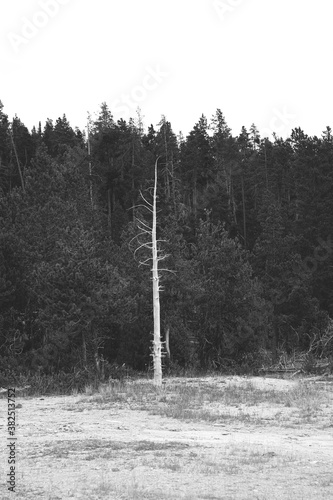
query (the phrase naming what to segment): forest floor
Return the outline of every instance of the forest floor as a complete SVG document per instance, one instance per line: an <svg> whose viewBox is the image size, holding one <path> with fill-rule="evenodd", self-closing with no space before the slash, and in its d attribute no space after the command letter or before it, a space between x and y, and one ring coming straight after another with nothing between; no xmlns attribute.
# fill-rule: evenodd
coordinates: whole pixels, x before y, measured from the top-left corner
<svg viewBox="0 0 333 500"><path fill-rule="evenodd" d="M168 379L160 394L147 381L131 382L131 392L122 385L109 391L106 385L102 394L90 392L69 396L17 397L16 421L15 494L8 490L6 479L9 472L6 398L1 401L0 410L1 464L0 499L48 500L65 499L134 499L241 500L268 500L333 499L333 381L303 380L299 381L260 377L221 377L197 379Z"/></svg>

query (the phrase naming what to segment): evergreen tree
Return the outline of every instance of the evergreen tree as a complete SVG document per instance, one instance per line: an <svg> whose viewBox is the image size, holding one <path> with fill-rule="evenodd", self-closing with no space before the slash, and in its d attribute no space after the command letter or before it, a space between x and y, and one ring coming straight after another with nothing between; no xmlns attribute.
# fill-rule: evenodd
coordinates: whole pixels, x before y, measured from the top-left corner
<svg viewBox="0 0 333 500"><path fill-rule="evenodd" d="M206 117L203 114L193 129L187 137L185 142L181 146L181 177L185 187L185 196L184 201L186 205L190 207L194 216L194 221L197 218L199 206L199 196L207 186L212 176L213 159L211 153L211 147L208 132L208 126Z"/></svg>
<svg viewBox="0 0 333 500"><path fill-rule="evenodd" d="M208 220L199 222L198 237L193 259L191 263L195 270L196 279L201 290L194 299L192 315L199 345L199 355L201 367L217 367L222 368L227 358L239 360L245 352L254 352L264 343L267 324L267 318L259 282L255 279L246 254L237 241L230 239L221 225L215 226Z"/></svg>

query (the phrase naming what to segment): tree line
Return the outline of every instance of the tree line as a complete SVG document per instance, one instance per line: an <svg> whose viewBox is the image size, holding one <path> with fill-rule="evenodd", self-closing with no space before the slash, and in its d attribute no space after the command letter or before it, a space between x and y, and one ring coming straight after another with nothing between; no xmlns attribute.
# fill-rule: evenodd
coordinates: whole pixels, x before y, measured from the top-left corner
<svg viewBox="0 0 333 500"><path fill-rule="evenodd" d="M134 119L115 121L107 105L102 103L96 119L89 118L89 134L71 126L64 114L54 122L50 119L29 131L16 115L10 122L0 101L0 366L15 371L54 373L98 367L100 361L145 370L150 365L152 332L152 292L150 268L143 265L145 247L137 251L137 219L142 217L141 194L149 198L153 184L155 160L159 156L158 189L158 236L168 257L164 266L172 272L162 273L161 314L162 334L170 333L171 368L216 369L259 363L261 350L269 350L276 359L278 352L311 351L318 357L332 354L333 280L332 236L333 232L333 140L330 126L319 137L306 135L300 128L293 129L289 138L261 138L255 124L233 136L222 112L219 108L209 122L203 114L186 137L176 134L164 115L156 128L152 125L145 131L139 110Z"/></svg>

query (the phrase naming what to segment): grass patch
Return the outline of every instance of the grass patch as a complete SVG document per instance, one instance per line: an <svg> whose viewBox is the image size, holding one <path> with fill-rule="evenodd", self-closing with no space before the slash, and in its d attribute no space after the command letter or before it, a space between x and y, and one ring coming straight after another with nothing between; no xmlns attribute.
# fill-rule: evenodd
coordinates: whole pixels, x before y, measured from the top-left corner
<svg viewBox="0 0 333 500"><path fill-rule="evenodd" d="M44 457L52 457L58 459L66 458L76 454L81 454L80 458L84 460L92 460L96 458L110 459L120 454L136 452L142 453L149 452L159 452L167 450L183 450L189 448L189 444L175 441L163 442L157 442L144 440L139 442L133 446L133 444L119 441L114 441L99 439L90 439L86 440L61 440L45 444L42 449L37 448L35 453L30 452L30 458L34 459Z"/></svg>
<svg viewBox="0 0 333 500"><path fill-rule="evenodd" d="M98 392L91 394L87 392L88 398L84 397L76 403L76 411L80 411L81 405L94 403L107 408L115 404L127 405L132 409L148 411L152 414L184 420L217 422L233 420L244 422L265 423L265 418L261 417L261 413L272 407L274 417L270 418L270 426L273 418L276 422L288 421L291 415L298 419L297 423L307 423L320 416L322 408L333 408L333 397L331 386L320 387L305 381L300 381L291 387L284 390L266 389L258 388L252 381L247 381L224 383L222 378L217 378L215 383L210 380L206 384L204 380L178 381L168 380L166 385L160 389L156 387L149 381L135 381L106 384L100 387ZM332 419L328 425L332 425Z"/></svg>
<svg viewBox="0 0 333 500"><path fill-rule="evenodd" d="M221 475L219 474L235 475L247 473L257 473L267 468L277 467L282 465L285 466L296 461L296 457L289 455L279 454L269 448L258 447L254 445L234 444L229 444L224 450L209 457L204 457L198 461L198 473L205 475Z"/></svg>
<svg viewBox="0 0 333 500"><path fill-rule="evenodd" d="M45 443L42 449L36 450L36 453L31 453L29 457L33 459L47 456L57 458L59 459L68 457L72 454L82 453L82 459L87 459L88 454L92 452L97 453L99 457L106 458L110 455L128 448L128 443L97 439L89 439L87 440L61 440L54 442Z"/></svg>
<svg viewBox="0 0 333 500"><path fill-rule="evenodd" d="M189 447L189 445L185 443L182 443L174 441L162 442L146 441L142 441L135 445L133 450L138 451L157 451L169 449L184 449Z"/></svg>

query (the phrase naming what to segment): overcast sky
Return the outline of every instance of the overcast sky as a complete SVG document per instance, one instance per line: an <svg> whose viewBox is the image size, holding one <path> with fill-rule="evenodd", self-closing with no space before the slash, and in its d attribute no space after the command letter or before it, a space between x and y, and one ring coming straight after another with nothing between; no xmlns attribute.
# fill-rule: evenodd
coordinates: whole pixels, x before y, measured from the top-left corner
<svg viewBox="0 0 333 500"><path fill-rule="evenodd" d="M248 130L254 121L262 135L269 136L273 131L286 138L293 128L300 126L307 134L320 136L328 124L333 127L332 70L332 34L333 0L157 0L0 0L1 55L0 98L10 119L16 113L29 129L48 118L55 120L65 113L72 126L85 127L88 111L94 116L104 100L116 119L134 117L138 106L142 109L145 126L158 124L163 113L177 134L181 130L186 136L204 113L209 120L217 108L221 109L234 135L238 135L243 124Z"/></svg>

